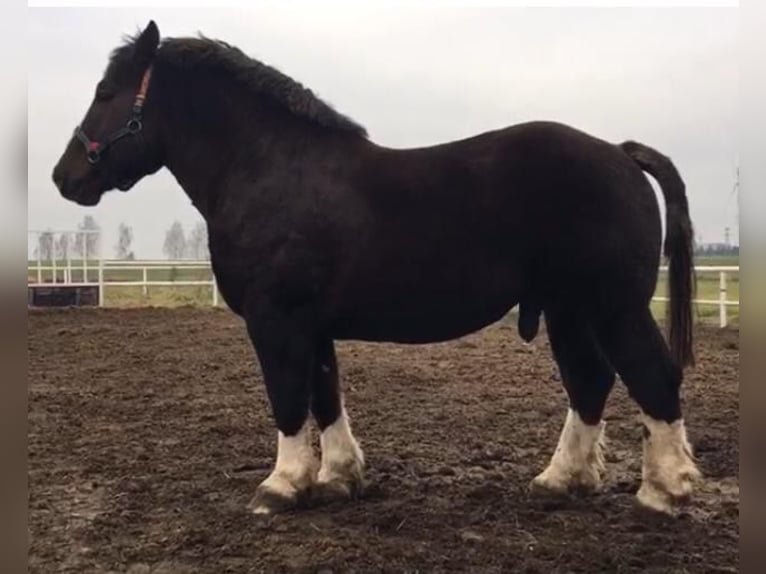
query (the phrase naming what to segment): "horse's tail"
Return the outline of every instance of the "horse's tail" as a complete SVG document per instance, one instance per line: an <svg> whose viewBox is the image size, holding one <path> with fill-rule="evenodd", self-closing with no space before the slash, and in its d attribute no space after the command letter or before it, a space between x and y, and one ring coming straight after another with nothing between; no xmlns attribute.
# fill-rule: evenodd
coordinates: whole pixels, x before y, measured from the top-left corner
<svg viewBox="0 0 766 574"><path fill-rule="evenodd" d="M696 279L693 262L693 227L690 218L684 182L670 159L652 148L633 141L627 141L619 145L621 149L636 162L639 167L654 177L660 185L666 204L666 237L664 245L664 253L669 261L669 270L668 293L669 301L668 314L669 332L668 336L672 355L680 366L694 365L693 342L693 316L692 303L696 286Z"/></svg>

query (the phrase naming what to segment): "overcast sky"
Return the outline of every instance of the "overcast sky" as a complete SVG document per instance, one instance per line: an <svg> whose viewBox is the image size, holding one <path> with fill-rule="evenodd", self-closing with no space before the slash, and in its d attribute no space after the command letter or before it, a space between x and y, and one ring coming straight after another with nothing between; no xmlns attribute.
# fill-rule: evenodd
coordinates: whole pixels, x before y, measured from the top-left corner
<svg viewBox="0 0 766 574"><path fill-rule="evenodd" d="M561 121L613 142L636 138L671 156L685 180L697 233L705 241L722 241L727 225L738 242L737 199L732 193L735 176L738 119L737 12L735 8L569 8L530 9L512 8L295 8L270 6L257 9L108 9L42 8L30 9L28 51L29 229L75 229L85 214L93 214L104 230L107 254L112 256L119 222L133 226L137 258L159 258L166 229L178 218L188 230L200 217L167 169L141 182L127 193L109 192L96 208L84 208L62 199L49 176L74 128L84 114L111 49L153 17L163 36L205 35L223 39L300 81L339 110L366 126L373 141L392 147L422 146L456 139L519 122L542 119Z"/></svg>

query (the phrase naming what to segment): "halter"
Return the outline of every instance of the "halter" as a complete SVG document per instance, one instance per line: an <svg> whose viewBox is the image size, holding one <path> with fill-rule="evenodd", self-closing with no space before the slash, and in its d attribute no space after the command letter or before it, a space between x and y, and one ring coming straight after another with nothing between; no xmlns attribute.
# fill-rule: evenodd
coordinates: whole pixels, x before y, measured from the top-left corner
<svg viewBox="0 0 766 574"><path fill-rule="evenodd" d="M121 139L129 135L136 135L141 132L143 127L142 120L142 112L153 68L149 66L144 73L142 79L140 87L135 99L132 111L132 116L127 122L125 126L115 131L103 142L92 140L88 137L80 126L75 127L74 136L82 143L85 148L88 162L93 165L97 164L100 160L104 152L116 142Z"/></svg>

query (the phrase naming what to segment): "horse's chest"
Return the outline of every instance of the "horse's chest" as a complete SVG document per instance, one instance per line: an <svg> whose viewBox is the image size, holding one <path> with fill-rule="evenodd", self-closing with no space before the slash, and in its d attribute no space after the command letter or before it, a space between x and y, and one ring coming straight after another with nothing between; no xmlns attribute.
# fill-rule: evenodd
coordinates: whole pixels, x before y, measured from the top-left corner
<svg viewBox="0 0 766 574"><path fill-rule="evenodd" d="M247 301L259 299L274 304L288 307L298 305L302 305L318 300L325 287L330 268L323 258L316 255L302 237L296 236L277 241L243 247L235 245L229 245L227 250L211 250L213 267L221 294L231 308L240 314Z"/></svg>

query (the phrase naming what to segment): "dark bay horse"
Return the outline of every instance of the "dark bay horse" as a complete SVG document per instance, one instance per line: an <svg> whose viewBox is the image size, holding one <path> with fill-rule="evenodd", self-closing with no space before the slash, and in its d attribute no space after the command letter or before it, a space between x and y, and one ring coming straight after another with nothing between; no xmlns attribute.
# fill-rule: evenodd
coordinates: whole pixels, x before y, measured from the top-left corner
<svg viewBox="0 0 766 574"><path fill-rule="evenodd" d="M485 327L519 304L519 331L526 340L534 338L542 315L570 402L560 440L547 468L533 480L533 486L558 492L599 487L602 475L603 409L618 372L640 409L644 427L643 471L638 500L649 508L672 512L676 501L689 495L698 474L686 436L679 395L684 366L692 362L692 230L683 181L669 158L638 142L610 143L556 122L530 122L431 147L395 150L372 143L361 126L339 113L291 78L222 42L202 38L161 39L153 21L141 34L114 50L91 105L52 174L63 197L84 205L96 205L104 192L117 188L125 191L145 176L168 167L206 221L213 269L224 301L244 320L261 368L279 435L275 470L257 487L251 506L255 513L269 513L293 506L306 494L332 498L352 496L363 482L363 454L351 432L339 385L334 340L351 339L415 344L449 340ZM646 171L659 182L667 204L665 255L669 260L669 345L652 317L649 305L656 283L662 243L660 211ZM310 414L321 432L321 460L317 460L310 437Z"/></svg>

